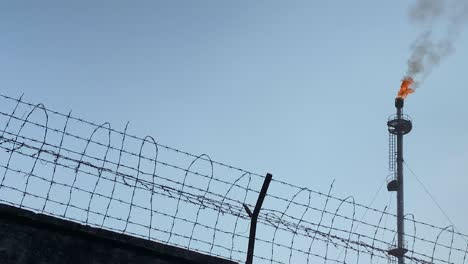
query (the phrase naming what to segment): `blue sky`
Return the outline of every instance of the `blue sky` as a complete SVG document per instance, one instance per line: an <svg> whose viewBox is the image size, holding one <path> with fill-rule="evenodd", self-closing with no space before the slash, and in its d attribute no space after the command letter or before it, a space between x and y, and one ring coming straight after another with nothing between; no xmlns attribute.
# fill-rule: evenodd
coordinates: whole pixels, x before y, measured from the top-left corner
<svg viewBox="0 0 468 264"><path fill-rule="evenodd" d="M272 172L274 178L325 192L332 180L336 179L335 194L344 197L352 194L361 203L368 203L386 178L388 164L386 119L394 110L394 99L405 70L411 42L421 30L407 19L408 1L164 1L79 1L74 3L59 1L3 1L0 5L0 92L12 96L23 94L29 102L42 102L51 108L66 112L71 109L76 115L98 122L108 121L122 130L127 120L131 122L130 131L141 136L152 135L161 143L199 154L208 153L214 159L261 173ZM468 162L467 84L468 34L465 30L456 44L456 52L441 63L418 90L406 100L405 112L413 117L414 129L405 141L406 161L462 232L468 233L468 211L461 210L468 201ZM414 213L421 220L443 226L450 224L411 175L406 172L406 211ZM383 187L373 207L381 208L387 203L389 195Z"/></svg>

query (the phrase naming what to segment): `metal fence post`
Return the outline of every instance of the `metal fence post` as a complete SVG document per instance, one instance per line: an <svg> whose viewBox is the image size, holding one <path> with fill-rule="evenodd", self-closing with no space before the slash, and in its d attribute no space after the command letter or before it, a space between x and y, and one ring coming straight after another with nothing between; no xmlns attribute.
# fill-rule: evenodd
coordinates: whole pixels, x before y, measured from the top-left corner
<svg viewBox="0 0 468 264"><path fill-rule="evenodd" d="M250 230L248 248L246 262L246 264L252 264L253 260L254 252L254 248L256 236L256 229L258 216L260 211L268 189L270 183L272 179L272 174L267 173L262 187L254 209L253 214L246 204L243 204L244 208L251 218Z"/></svg>

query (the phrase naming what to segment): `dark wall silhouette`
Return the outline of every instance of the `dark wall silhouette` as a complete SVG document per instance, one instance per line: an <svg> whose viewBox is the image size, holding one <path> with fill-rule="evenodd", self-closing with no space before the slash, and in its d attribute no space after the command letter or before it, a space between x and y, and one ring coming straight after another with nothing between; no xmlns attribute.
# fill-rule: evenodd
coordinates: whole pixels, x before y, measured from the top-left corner
<svg viewBox="0 0 468 264"><path fill-rule="evenodd" d="M46 264L57 264L61 263L74 264L81 264L85 263L100 264L136 263L141 264L208 264L212 263L227 264L234 264L234 262L205 255L195 252L146 240L105 230L94 228L76 223L32 212L14 207L0 204L0 263L5 264Z"/></svg>

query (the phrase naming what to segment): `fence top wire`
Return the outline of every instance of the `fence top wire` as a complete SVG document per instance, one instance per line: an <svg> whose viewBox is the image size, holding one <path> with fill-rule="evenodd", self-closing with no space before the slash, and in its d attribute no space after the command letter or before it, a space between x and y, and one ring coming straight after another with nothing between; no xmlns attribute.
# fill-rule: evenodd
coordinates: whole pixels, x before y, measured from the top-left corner
<svg viewBox="0 0 468 264"><path fill-rule="evenodd" d="M161 144L150 136L140 137L127 133L128 123L122 131L115 129L108 122L99 124L50 109L41 104L35 104L5 95L0 95L0 163L0 201L9 204L82 223L178 246L242 262L245 258L248 236L249 217L243 208L243 204L253 207L265 176L214 160L205 154L197 155ZM388 220L392 221L396 218L387 208L377 209L356 202L353 197L341 198L332 194L333 183L327 193L300 187L274 179L259 218L255 260L260 263L367 263L389 258L387 250L395 244L395 231L387 226ZM456 231L451 227L439 227L417 220L410 214L404 217L412 229L407 235L409 251L406 257L410 263L465 263L468 247L467 236ZM365 221L361 216L367 214Z"/></svg>
<svg viewBox="0 0 468 264"><path fill-rule="evenodd" d="M156 142L153 143L159 148L163 148L173 152L182 154L194 159L198 159L246 174L263 179L264 175L237 167L233 165L210 159L208 155L198 155L172 147ZM329 199L333 199L342 202L351 204L351 202L344 198L324 193L324 192L302 187L280 180L272 179L273 184L283 185L292 188L295 192L303 190L310 192ZM40 106L45 112L82 123L93 127L94 128L101 128L103 125L71 115L71 111L67 114L47 108L43 105ZM143 142L148 142L147 137L141 137L127 133L126 130L122 131L112 128L109 123L103 123L109 125L106 129L110 132L114 133ZM36 107L39 105L28 102L22 100L23 95L18 98L11 97L0 93L0 97L12 101L16 102L19 104L31 107ZM357 203L352 204L356 206L379 213L387 214L396 218L396 214L379 209L370 207L368 205ZM199 176L208 177L208 175L198 172L179 167L176 165L166 163L162 161L156 160L157 163L176 168ZM66 132L65 135L88 141L98 145L105 146L102 142L99 142L92 139L86 139L78 135L76 135ZM429 223L418 221L411 218L406 218L406 220L415 222L422 225L426 225L429 227L444 230L445 227L436 226ZM287 202L289 202L289 198L282 197L275 194L269 194L270 197ZM47 129L54 132L61 133L61 130L51 127L47 127ZM34 123L36 122L27 121L26 122L45 128L44 124ZM140 155L143 160L155 161L153 158L149 158L143 155ZM214 179L226 184L232 184L226 180L214 178ZM305 206L306 205L298 201L293 201L296 205ZM455 232L456 234L468 238L468 236L459 232ZM128 150L123 149L121 151L134 155L138 155L135 153L128 153ZM8 115L8 113L1 112L0 115ZM258 193L258 190L249 190ZM12 118L20 119L18 117L12 116ZM236 187L242 188L242 186L236 185ZM115 149L115 147L109 146L110 148Z"/></svg>

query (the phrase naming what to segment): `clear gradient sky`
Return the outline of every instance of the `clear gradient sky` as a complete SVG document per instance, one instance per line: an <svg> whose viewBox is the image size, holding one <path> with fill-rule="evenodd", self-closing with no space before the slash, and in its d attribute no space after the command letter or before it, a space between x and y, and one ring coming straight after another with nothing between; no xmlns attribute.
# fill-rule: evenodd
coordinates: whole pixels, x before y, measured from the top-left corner
<svg viewBox="0 0 468 264"><path fill-rule="evenodd" d="M15 1L0 2L0 92L12 96L24 94L27 101L40 102L51 108L66 112L72 108L75 115L98 122L109 121L116 128L123 128L128 120L132 134L154 136L159 142L197 154L208 153L214 159L260 173L272 172L276 179L322 191L335 179L335 195L345 197L352 194L359 203L368 204L387 176L388 148L387 117L394 112L394 98L405 70L411 42L420 29L408 21L407 13L409 1L336 1L115 1ZM461 232L468 233L468 103L468 30L464 30L456 46L456 52L441 63L418 90L406 100L405 112L413 117L414 131L405 138L406 162L426 186ZM450 224L413 177L406 172L406 211L414 213L418 219L442 226ZM372 207L382 208L388 202L389 194L383 186Z"/></svg>

